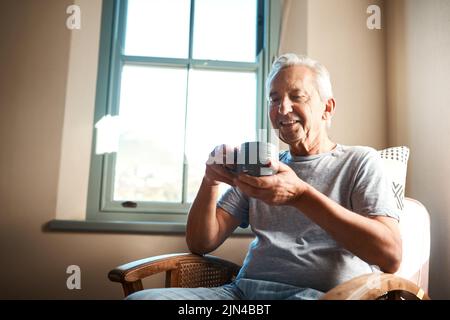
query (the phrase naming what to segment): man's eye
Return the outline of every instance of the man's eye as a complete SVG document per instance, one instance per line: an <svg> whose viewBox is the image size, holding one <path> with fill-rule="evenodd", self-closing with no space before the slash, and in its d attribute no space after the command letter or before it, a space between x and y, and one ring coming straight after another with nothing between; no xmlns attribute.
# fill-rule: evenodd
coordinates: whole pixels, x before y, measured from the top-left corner
<svg viewBox="0 0 450 320"><path fill-rule="evenodd" d="M270 98L270 102L273 106L275 104L279 104L280 100L279 98L272 98L271 100Z"/></svg>
<svg viewBox="0 0 450 320"><path fill-rule="evenodd" d="M307 96L301 95L295 95L297 96L293 96L291 99L294 101L302 102L307 101Z"/></svg>

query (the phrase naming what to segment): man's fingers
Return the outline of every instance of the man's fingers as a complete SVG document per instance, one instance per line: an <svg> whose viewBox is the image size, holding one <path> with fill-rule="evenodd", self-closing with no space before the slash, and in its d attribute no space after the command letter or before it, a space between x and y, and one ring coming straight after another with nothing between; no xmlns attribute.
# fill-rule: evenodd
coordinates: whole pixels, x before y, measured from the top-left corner
<svg viewBox="0 0 450 320"><path fill-rule="evenodd" d="M234 180L235 185L245 194L248 196L256 198L257 196L256 192L255 192L254 188L247 184L241 181L240 179L236 178Z"/></svg>
<svg viewBox="0 0 450 320"><path fill-rule="evenodd" d="M235 186L234 180L233 179L229 179L224 177L223 176L220 180L225 183L233 187Z"/></svg>
<svg viewBox="0 0 450 320"><path fill-rule="evenodd" d="M234 181L235 184L242 192L251 197L260 199L268 195L267 192L269 192L265 189L256 188L251 185L248 184L237 178L235 178Z"/></svg>
<svg viewBox="0 0 450 320"><path fill-rule="evenodd" d="M267 167L270 167L276 174L279 170L280 164L281 162L277 159L269 159L266 164Z"/></svg>
<svg viewBox="0 0 450 320"><path fill-rule="evenodd" d="M234 177L235 176L221 165L210 165L209 168L215 172L217 174L222 177L224 177L232 180Z"/></svg>
<svg viewBox="0 0 450 320"><path fill-rule="evenodd" d="M233 186L235 185L233 181L234 175L230 173L226 170L220 165L208 165L206 169L206 173L210 179L223 182Z"/></svg>
<svg viewBox="0 0 450 320"><path fill-rule="evenodd" d="M223 144L215 147L213 151L210 154L208 159L206 163L209 165L216 164L233 164L235 161L235 156L237 148L233 146Z"/></svg>
<svg viewBox="0 0 450 320"><path fill-rule="evenodd" d="M278 172L292 171L292 170L289 166L284 163L280 161L278 161L276 165L278 168Z"/></svg>
<svg viewBox="0 0 450 320"><path fill-rule="evenodd" d="M273 176L260 177L256 177L245 174L239 174L238 179L243 182L254 187L263 189L265 188L269 188L272 184Z"/></svg>

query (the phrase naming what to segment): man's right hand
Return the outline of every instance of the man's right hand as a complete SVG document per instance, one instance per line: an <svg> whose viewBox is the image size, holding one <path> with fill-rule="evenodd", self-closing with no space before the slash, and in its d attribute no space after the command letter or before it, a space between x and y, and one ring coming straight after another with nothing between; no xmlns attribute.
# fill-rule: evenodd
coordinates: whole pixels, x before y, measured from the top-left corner
<svg viewBox="0 0 450 320"><path fill-rule="evenodd" d="M235 176L228 168L232 169L232 163L228 163L234 158L235 147L230 146L222 144L215 147L213 151L210 153L208 161L206 163L206 167L204 179L207 184L211 186L216 186L223 182L231 186L235 186L233 180Z"/></svg>

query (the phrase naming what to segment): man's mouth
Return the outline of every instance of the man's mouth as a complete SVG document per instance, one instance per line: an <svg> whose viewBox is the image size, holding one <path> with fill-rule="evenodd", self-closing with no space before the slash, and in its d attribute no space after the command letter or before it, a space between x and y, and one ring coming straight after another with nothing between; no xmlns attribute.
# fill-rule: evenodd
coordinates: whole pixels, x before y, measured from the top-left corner
<svg viewBox="0 0 450 320"><path fill-rule="evenodd" d="M290 120L286 121L279 121L280 126L290 126L295 124L296 123L300 123L300 120Z"/></svg>

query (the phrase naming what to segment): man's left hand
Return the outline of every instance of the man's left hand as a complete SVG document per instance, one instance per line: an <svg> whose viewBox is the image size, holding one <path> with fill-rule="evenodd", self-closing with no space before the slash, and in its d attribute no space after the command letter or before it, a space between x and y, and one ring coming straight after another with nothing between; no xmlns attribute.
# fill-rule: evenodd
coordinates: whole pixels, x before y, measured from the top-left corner
<svg viewBox="0 0 450 320"><path fill-rule="evenodd" d="M234 180L235 185L244 193L249 196L261 200L270 205L292 205L305 192L309 185L302 180L301 180L290 167L281 162L273 163L273 165L279 168L277 174L269 176L256 177L245 174L241 174L236 178Z"/></svg>

